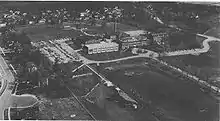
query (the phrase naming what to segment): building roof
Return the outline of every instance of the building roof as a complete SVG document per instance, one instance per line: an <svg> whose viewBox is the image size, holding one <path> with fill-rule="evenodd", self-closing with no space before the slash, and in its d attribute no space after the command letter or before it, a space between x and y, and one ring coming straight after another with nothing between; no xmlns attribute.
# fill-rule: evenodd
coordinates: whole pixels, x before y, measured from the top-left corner
<svg viewBox="0 0 220 121"><path fill-rule="evenodd" d="M131 42L140 41L138 40L134 37L126 37L124 38L123 39L122 37L121 42Z"/></svg>
<svg viewBox="0 0 220 121"><path fill-rule="evenodd" d="M139 36L141 34L145 34L147 32L143 30L135 30L133 31L126 31L123 33L129 34L131 36Z"/></svg>
<svg viewBox="0 0 220 121"><path fill-rule="evenodd" d="M84 43L88 44L92 44L99 43L101 42L101 39L91 39L93 40L89 40Z"/></svg>
<svg viewBox="0 0 220 121"><path fill-rule="evenodd" d="M118 44L114 42L99 42L101 43L90 44L84 45L90 49L99 48L103 47L101 48L109 47L113 47L118 46Z"/></svg>
<svg viewBox="0 0 220 121"><path fill-rule="evenodd" d="M66 44L64 43L60 44L56 43L53 44L55 44L60 47L58 48L54 45L44 41L40 41L36 43L33 43L33 46L38 47L41 54L42 54L46 57L53 63L55 63L55 59L57 58L59 63L67 63L71 61L77 61L79 60L78 55L75 54L77 53L74 53L73 49Z"/></svg>
<svg viewBox="0 0 220 121"><path fill-rule="evenodd" d="M164 37L169 35L165 32L161 32L163 33L155 33L151 35L154 37Z"/></svg>

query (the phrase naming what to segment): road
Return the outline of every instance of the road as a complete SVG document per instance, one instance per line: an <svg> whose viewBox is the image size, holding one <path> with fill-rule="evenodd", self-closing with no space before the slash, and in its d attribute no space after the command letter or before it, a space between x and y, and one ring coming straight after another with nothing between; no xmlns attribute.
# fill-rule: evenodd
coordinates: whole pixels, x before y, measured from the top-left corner
<svg viewBox="0 0 220 121"><path fill-rule="evenodd" d="M3 72L2 75L2 80L6 80L7 81L2 81L2 86L5 86L5 88L2 88L2 95L0 97L0 120L3 120L4 116L3 113L4 115L4 110L8 108L11 104L11 94L12 90L8 89L9 85L9 83L14 82L15 79L12 73L4 59L0 54L0 60L1 72Z"/></svg>
<svg viewBox="0 0 220 121"><path fill-rule="evenodd" d="M4 118L4 110L9 108L10 107L14 107L13 105L15 104L22 108L23 107L29 107L37 103L38 99L33 95L18 95L12 94L12 89L10 89L11 83L13 83L15 80L14 76L11 71L8 65L5 61L3 57L0 54L0 72L2 76L1 78L2 84L0 92L1 92L0 99L0 120L3 120ZM19 100L27 98L31 99L29 100L22 101L19 103L15 100ZM36 101L33 101L34 100Z"/></svg>

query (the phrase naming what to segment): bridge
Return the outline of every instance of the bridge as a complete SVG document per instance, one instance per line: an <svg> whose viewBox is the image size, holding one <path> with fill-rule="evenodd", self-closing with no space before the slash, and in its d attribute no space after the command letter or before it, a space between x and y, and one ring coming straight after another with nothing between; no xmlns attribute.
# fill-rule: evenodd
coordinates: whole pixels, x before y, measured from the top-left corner
<svg viewBox="0 0 220 121"><path fill-rule="evenodd" d="M87 74L74 75L71 77L74 78L80 77L93 75L93 73L85 73Z"/></svg>

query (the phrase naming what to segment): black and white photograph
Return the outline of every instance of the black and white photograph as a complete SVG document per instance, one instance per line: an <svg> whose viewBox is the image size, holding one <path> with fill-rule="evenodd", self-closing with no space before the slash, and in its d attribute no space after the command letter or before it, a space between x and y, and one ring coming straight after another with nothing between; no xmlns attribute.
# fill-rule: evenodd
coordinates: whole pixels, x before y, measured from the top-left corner
<svg viewBox="0 0 220 121"><path fill-rule="evenodd" d="M220 10L220 1L124 1L51 1L47 0L33 1L20 1L0 1L0 120L62 120L93 121L97 120L104 121L220 121Z"/></svg>

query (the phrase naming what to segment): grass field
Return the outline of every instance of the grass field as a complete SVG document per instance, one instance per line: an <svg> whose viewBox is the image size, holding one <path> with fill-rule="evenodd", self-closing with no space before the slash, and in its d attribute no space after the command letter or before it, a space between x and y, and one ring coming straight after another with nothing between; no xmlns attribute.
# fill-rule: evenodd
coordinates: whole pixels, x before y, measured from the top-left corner
<svg viewBox="0 0 220 121"><path fill-rule="evenodd" d="M28 96L24 95L26 96L12 96L12 106L15 107L22 107L31 106L35 104L37 104L38 100L37 99L32 97L33 96Z"/></svg>
<svg viewBox="0 0 220 121"><path fill-rule="evenodd" d="M73 38L78 36L82 33L81 32L74 30L64 30L58 27L52 27L45 25L38 25L40 26L35 26L21 27L17 28L17 31L22 31L28 35L30 39L30 40L36 42L34 41L45 40L53 39L64 38L68 37Z"/></svg>
<svg viewBox="0 0 220 121"><path fill-rule="evenodd" d="M55 99L51 99L43 97L41 97L41 101L42 101L41 105L39 106L40 114L40 119L43 120L50 120L54 119L59 120L91 120L91 118L82 108L73 97L59 98ZM70 116L72 115L75 115L75 117Z"/></svg>
<svg viewBox="0 0 220 121"><path fill-rule="evenodd" d="M219 38L220 38L220 25L216 25L216 26L208 30L205 34L209 36L213 36Z"/></svg>
<svg viewBox="0 0 220 121"><path fill-rule="evenodd" d="M23 109L24 108L11 108L10 113L11 120L25 120L23 119L28 120L37 120L38 118L38 112L39 110L37 106L33 107L31 107Z"/></svg>
<svg viewBox="0 0 220 121"><path fill-rule="evenodd" d="M137 67L130 67L128 68L120 69L116 71L109 73L107 77L114 83L120 85L120 87L128 93L131 92L131 89L134 90L140 94L146 102L151 100L154 109L159 109L163 115L161 115L160 120L165 121L167 120L172 121L191 121L210 120L217 121L218 108L217 107L216 100L205 94L199 90L198 86L195 85L188 82L168 77L159 73L150 71L148 68L142 67L143 68ZM136 121L142 121L147 115L143 113L136 113L135 116ZM138 75L131 76L127 76L124 74L126 71L137 72L141 72L145 74L137 76ZM200 113L199 110L207 107L208 111L206 112ZM144 112L148 109L144 109L142 111Z"/></svg>

